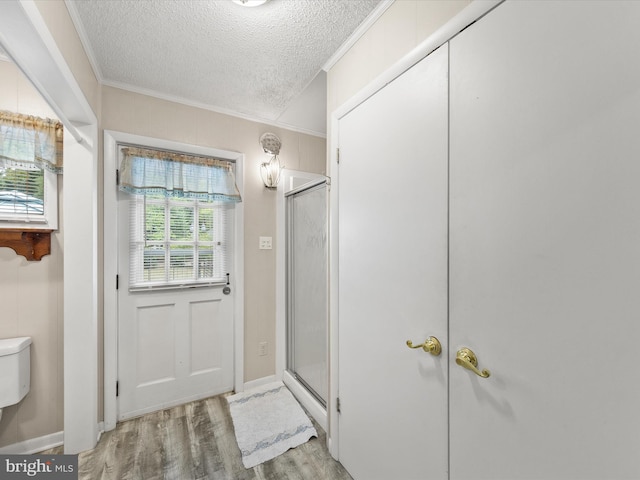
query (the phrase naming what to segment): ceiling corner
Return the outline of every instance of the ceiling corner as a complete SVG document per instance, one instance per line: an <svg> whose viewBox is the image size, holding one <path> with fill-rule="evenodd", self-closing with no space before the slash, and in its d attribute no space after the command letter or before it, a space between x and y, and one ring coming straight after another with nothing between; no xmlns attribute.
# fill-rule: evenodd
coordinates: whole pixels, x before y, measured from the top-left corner
<svg viewBox="0 0 640 480"><path fill-rule="evenodd" d="M359 26L338 49L325 63L322 67L323 71L328 72L349 50L385 12L396 0L381 0L377 7L373 10Z"/></svg>
<svg viewBox="0 0 640 480"><path fill-rule="evenodd" d="M66 6L75 29L78 35L93 71L100 85L104 84L104 76L97 60L93 49L87 35L80 17L73 0L64 0L65 6Z"/></svg>

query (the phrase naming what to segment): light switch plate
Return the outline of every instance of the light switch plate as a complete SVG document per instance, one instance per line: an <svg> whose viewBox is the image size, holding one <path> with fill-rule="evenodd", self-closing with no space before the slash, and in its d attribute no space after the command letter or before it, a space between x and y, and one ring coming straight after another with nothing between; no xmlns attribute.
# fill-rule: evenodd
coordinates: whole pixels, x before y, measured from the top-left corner
<svg viewBox="0 0 640 480"><path fill-rule="evenodd" d="M260 238L259 236L259 249L265 249L269 250L272 249L272 237L261 236Z"/></svg>

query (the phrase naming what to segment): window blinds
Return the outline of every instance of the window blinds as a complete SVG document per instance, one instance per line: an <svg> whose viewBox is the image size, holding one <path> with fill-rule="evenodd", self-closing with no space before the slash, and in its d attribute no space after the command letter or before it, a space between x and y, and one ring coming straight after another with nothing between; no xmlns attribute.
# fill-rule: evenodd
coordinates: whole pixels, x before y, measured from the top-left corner
<svg viewBox="0 0 640 480"><path fill-rule="evenodd" d="M130 240L129 257L130 269L129 287L134 290L162 287L172 287L199 284L204 285L220 283L226 281L226 275L230 268L230 262L233 225L233 204L204 202L186 199L153 198L142 196L130 196Z"/></svg>
<svg viewBox="0 0 640 480"><path fill-rule="evenodd" d="M24 215L28 218L33 215L40 216L44 216L44 170L37 168L30 169L0 168L0 215L17 215L21 217Z"/></svg>

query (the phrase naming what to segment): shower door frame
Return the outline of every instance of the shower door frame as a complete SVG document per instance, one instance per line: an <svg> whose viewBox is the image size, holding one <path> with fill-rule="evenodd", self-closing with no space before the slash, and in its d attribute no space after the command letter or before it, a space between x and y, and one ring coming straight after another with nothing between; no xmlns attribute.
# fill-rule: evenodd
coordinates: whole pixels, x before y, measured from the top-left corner
<svg viewBox="0 0 640 480"><path fill-rule="evenodd" d="M305 183L284 193L285 264L286 262L285 272L285 362L283 375L286 383L290 385L292 380L296 382L326 411L329 392L328 364L329 352L328 338L329 310L328 296L329 292L329 252L328 248L329 228L329 209L330 183L326 177L322 176ZM324 358L326 398L323 398L321 392L316 391L305 378L294 370L295 366L295 321L292 317L294 310L294 296L290 279L292 278L294 266L291 249L293 231L292 226L292 211L290 205L292 198L304 193L308 193L313 190L323 190L325 195L324 201L325 205L325 229L324 255L325 267L324 271L325 299L324 317L325 321L325 354Z"/></svg>

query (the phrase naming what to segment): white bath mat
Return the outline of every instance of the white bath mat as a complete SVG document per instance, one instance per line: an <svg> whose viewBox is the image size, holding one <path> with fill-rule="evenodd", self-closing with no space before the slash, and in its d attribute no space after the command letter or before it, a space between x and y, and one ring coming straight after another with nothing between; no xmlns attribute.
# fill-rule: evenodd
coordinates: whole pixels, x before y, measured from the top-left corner
<svg viewBox="0 0 640 480"><path fill-rule="evenodd" d="M250 468L269 460L283 453L289 449L301 445L317 434L311 422L296 400L282 382L275 382L227 397L234 426L237 443L242 453L242 460L245 468Z"/></svg>

